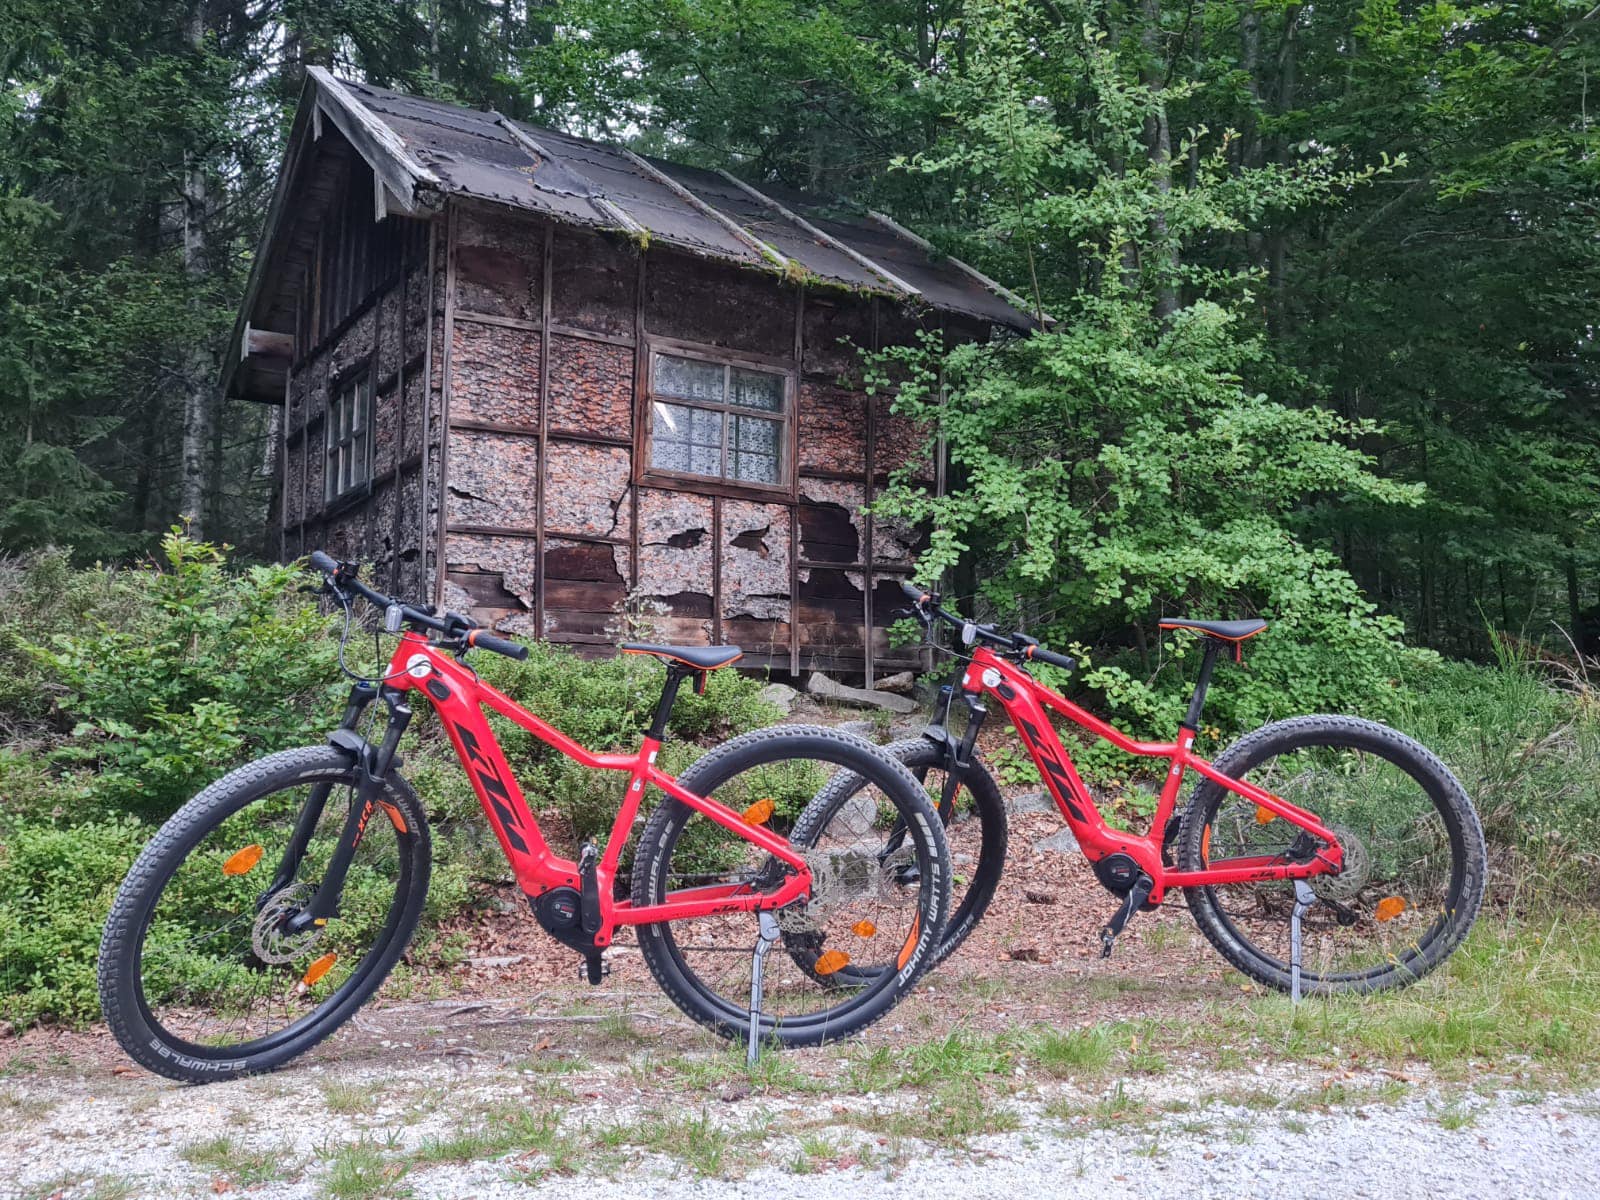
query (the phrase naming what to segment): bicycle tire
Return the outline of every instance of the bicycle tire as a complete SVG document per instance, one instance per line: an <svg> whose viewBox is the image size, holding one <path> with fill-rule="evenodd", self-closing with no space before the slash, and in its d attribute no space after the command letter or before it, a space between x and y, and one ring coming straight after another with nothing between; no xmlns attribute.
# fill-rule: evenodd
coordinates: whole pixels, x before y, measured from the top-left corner
<svg viewBox="0 0 1600 1200"><path fill-rule="evenodd" d="M811 1046L853 1035L885 1015L930 967L947 919L950 895L947 849L938 817L909 770L866 741L825 727L790 726L754 731L729 741L697 761L678 781L697 795L714 796L719 786L754 766L809 759L833 764L873 782L906 820L922 877L918 884L918 919L895 971L875 980L822 1011L780 1021L764 1014L759 1036L786 1046ZM688 1016L722 1036L739 1039L748 1033L748 1010L711 989L687 962L672 929L683 921L639 926L638 935L641 952L661 990ZM630 895L635 906L658 903L665 897L669 865L676 842L697 810L668 797L654 810L641 835ZM807 832L802 815L790 840L798 846ZM748 916L752 940L757 926L753 913Z"/></svg>
<svg viewBox="0 0 1600 1200"><path fill-rule="evenodd" d="M1376 721L1337 715L1310 715L1268 724L1243 737L1215 760L1216 769L1236 780L1279 757L1312 748L1344 748L1379 759L1398 769L1420 787L1439 817L1449 842L1450 876L1445 898L1429 927L1400 953L1391 953L1383 965L1357 971L1302 970L1302 992L1307 995L1362 994L1408 985L1438 966L1465 939L1480 909L1485 888L1486 850L1479 819L1462 785L1438 757L1414 740ZM1290 991L1292 974L1282 957L1258 946L1225 911L1216 886L1185 887L1188 906L1203 934L1227 961L1251 979L1280 991ZM1178 841L1179 860L1183 870L1199 870L1207 860L1207 846L1213 820L1225 798L1233 794L1208 779L1197 787L1183 815ZM1341 876L1320 876L1324 880L1339 880ZM1371 926L1387 919L1379 915Z"/></svg>
<svg viewBox="0 0 1600 1200"><path fill-rule="evenodd" d="M394 772L385 781L382 799L400 812L406 830L394 827L402 878L396 890L401 903L392 906L382 931L353 974L310 1014L276 1034L234 1047L209 1046L176 1037L155 1019L145 997L141 972L144 944L157 903L188 856L223 822L256 801L293 786L321 782L354 783L352 754L329 745L285 750L240 767L208 786L175 813L143 849L118 891L104 927L98 965L98 984L104 1017L114 1037L134 1061L156 1073L186 1083L207 1083L275 1070L327 1038L354 1015L384 981L408 945L423 910L431 868L431 839L424 811L412 788Z"/></svg>

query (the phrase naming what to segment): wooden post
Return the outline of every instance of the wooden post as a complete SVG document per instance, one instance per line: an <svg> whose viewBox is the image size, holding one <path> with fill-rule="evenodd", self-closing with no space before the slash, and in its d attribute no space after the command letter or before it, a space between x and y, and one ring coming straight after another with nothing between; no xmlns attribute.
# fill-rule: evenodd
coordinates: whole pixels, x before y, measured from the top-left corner
<svg viewBox="0 0 1600 1200"><path fill-rule="evenodd" d="M789 531L789 669L792 676L798 676L800 669L800 634L798 565L800 546L799 535L800 513L799 470L799 409L804 372L804 320L805 288L802 283L796 290L794 345L795 370L794 419L793 426L795 443L790 449L795 464L791 496Z"/></svg>
<svg viewBox="0 0 1600 1200"><path fill-rule="evenodd" d="M450 408L454 321L457 289L456 282L458 238L458 207L451 204L447 216L445 305L443 323L442 371L441 382L440 446L438 464L438 514L436 538L435 576L432 590L435 603L442 605L445 581L448 498L448 453L450 437Z"/></svg>
<svg viewBox="0 0 1600 1200"><path fill-rule="evenodd" d="M545 499L548 465L550 324L551 320L553 261L553 225L546 222L543 240L543 270L541 294L540 343L540 364L538 386L538 457L536 465L536 490L535 533L536 537L535 606L535 621L538 639L545 638Z"/></svg>

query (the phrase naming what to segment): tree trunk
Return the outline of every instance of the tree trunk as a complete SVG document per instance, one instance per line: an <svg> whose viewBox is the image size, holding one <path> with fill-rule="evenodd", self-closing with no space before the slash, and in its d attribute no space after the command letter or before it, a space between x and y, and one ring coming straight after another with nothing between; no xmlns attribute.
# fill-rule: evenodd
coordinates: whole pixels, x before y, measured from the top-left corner
<svg viewBox="0 0 1600 1200"><path fill-rule="evenodd" d="M204 338L196 336L186 356L179 516L194 537L203 536L214 417L216 362ZM181 200L183 261L187 279L196 292L190 302L197 318L195 334L199 334L199 292L207 271L206 219L208 204L208 183L204 166L193 147L185 155ZM198 55L203 49L206 26L206 0L200 0L191 8L185 30L186 41Z"/></svg>
<svg viewBox="0 0 1600 1200"><path fill-rule="evenodd" d="M1267 261L1269 292L1271 296L1269 328L1276 332L1283 328L1286 303L1286 264L1289 236L1280 219L1267 238ZM1297 100L1297 31L1300 6L1296 5L1286 10L1283 38L1278 58L1278 90L1275 109L1280 118L1293 109ZM1274 136L1272 159L1277 165L1286 165L1289 157L1287 141L1281 132Z"/></svg>
<svg viewBox="0 0 1600 1200"><path fill-rule="evenodd" d="M1172 185L1170 127L1163 97L1165 83L1161 52L1162 17L1160 0L1142 0L1143 25L1140 36L1143 64L1141 70L1142 81L1156 98L1156 108L1147 119L1145 133L1155 190L1163 200L1170 195ZM1178 308L1177 281L1180 264L1178 249L1170 236L1165 205L1159 203L1150 216L1150 233L1157 272L1154 312L1164 323Z"/></svg>

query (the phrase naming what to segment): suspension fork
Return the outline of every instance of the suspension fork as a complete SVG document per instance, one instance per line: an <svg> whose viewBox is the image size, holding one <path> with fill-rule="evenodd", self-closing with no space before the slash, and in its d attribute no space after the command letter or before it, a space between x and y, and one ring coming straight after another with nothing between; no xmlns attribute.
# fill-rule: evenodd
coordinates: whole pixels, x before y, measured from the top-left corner
<svg viewBox="0 0 1600 1200"><path fill-rule="evenodd" d="M258 898L257 905L258 911L274 895L293 882L313 831L320 820L333 784L329 782L315 784L297 816L291 836L272 880ZM367 709L378 698L378 686L367 681L359 681L352 687L343 716L336 731L328 736L330 743L345 748L355 748L358 755L364 743L354 732Z"/></svg>
<svg viewBox="0 0 1600 1200"><path fill-rule="evenodd" d="M960 785L959 773L970 767L976 739L988 712L978 694L959 691L968 711L967 725L959 741L952 738L947 724L956 689L947 684L941 691L934 721L926 729L923 736L936 743L943 750L945 775L937 808L941 821L948 825L953 818L955 797ZM900 848L908 832L904 820L896 820L880 856L880 863Z"/></svg>
<svg viewBox="0 0 1600 1200"><path fill-rule="evenodd" d="M377 804L387 772L398 762L396 750L413 714L399 689L357 684L343 724L329 739L333 744L354 750L357 786L345 818L338 845L323 874L311 903L287 920L285 929L290 934L324 924L336 914L349 868ZM294 855L288 878L297 871L313 830L321 816L333 784L318 784L300 813L284 862ZM381 698L390 712L383 740L375 748L354 733L354 724L374 698ZM356 691L367 689L358 708Z"/></svg>

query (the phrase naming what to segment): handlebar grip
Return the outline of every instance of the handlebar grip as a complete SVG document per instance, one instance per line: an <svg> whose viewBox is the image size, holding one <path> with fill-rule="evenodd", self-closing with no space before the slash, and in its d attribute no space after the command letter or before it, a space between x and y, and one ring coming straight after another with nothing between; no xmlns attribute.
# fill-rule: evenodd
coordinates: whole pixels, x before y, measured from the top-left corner
<svg viewBox="0 0 1600 1200"><path fill-rule="evenodd" d="M308 565L313 569L324 574L336 574L339 569L338 563L323 551L317 550L310 553L307 557Z"/></svg>
<svg viewBox="0 0 1600 1200"><path fill-rule="evenodd" d="M1032 662L1040 662L1070 671L1075 669L1077 664L1073 658L1050 651L1038 645L1031 645L1024 650L1024 660Z"/></svg>
<svg viewBox="0 0 1600 1200"><path fill-rule="evenodd" d="M927 597L928 593L923 589L907 581L902 580L900 586L904 595L914 603L919 603Z"/></svg>
<svg viewBox="0 0 1600 1200"><path fill-rule="evenodd" d="M481 629L473 629L466 634L467 645L473 648L487 650L518 661L526 660L530 651L527 645L495 636Z"/></svg>

